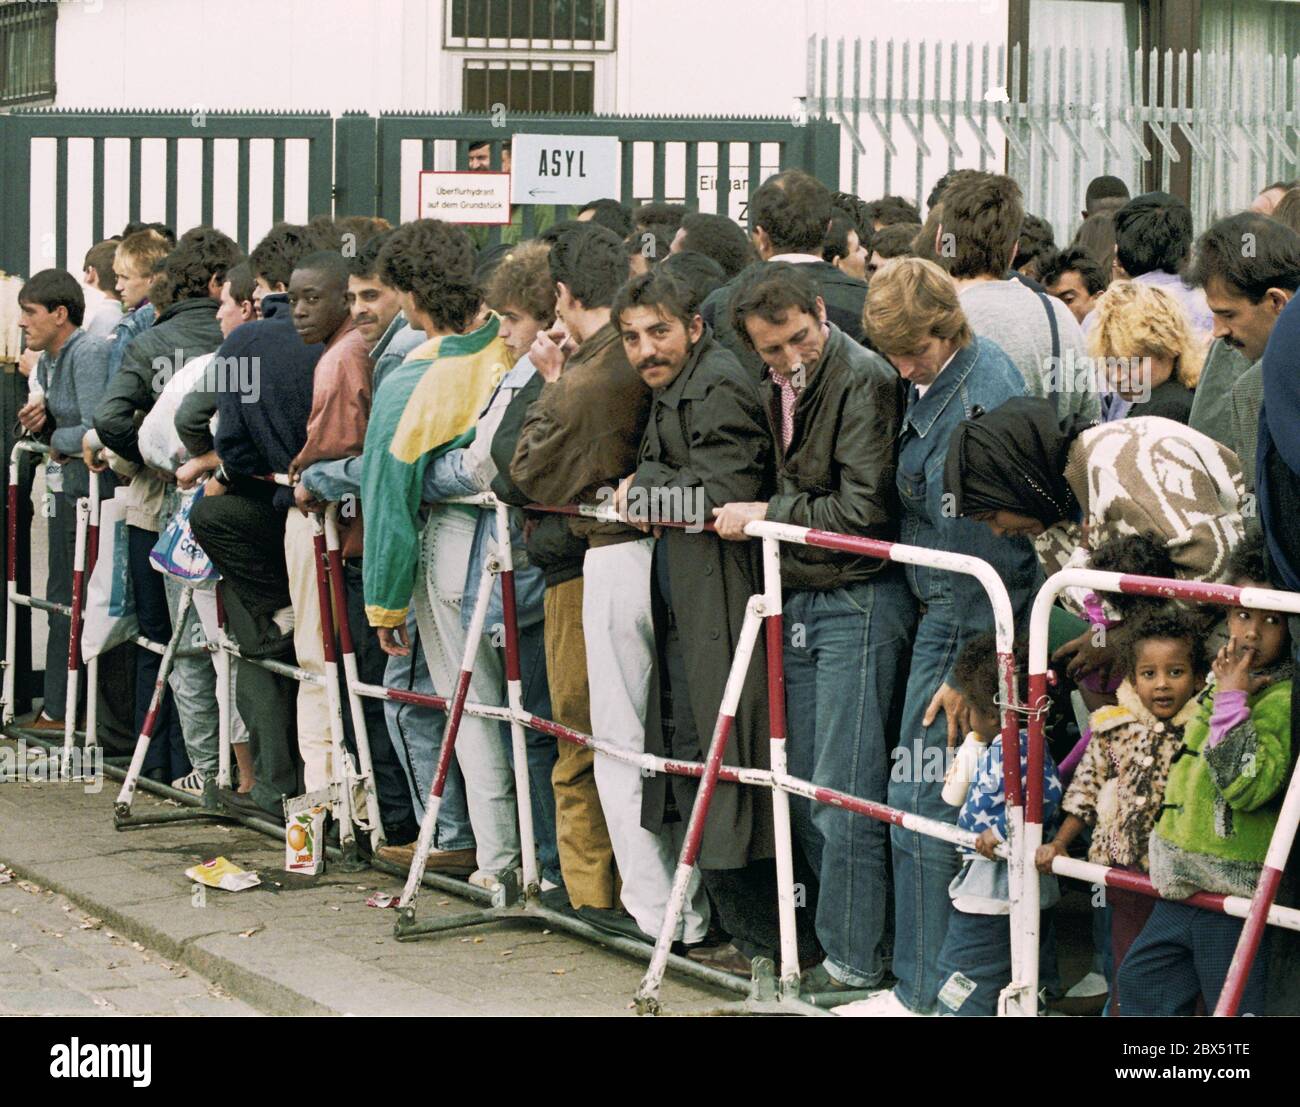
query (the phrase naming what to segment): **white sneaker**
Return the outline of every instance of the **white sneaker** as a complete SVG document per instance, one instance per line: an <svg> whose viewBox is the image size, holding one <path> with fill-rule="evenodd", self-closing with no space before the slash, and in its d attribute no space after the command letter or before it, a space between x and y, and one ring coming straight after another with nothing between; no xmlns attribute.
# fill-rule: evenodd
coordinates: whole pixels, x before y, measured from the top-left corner
<svg viewBox="0 0 1300 1107"><path fill-rule="evenodd" d="M467 883L484 889L488 891L494 891L500 883L495 873L479 869L473 872L467 879ZM520 887L522 885L522 868L515 870Z"/></svg>
<svg viewBox="0 0 1300 1107"><path fill-rule="evenodd" d="M1070 999L1093 998L1107 994L1109 990L1105 977L1101 974L1094 971L1086 975L1066 992L1063 998Z"/></svg>
<svg viewBox="0 0 1300 1107"><path fill-rule="evenodd" d="M903 1004L897 997L893 989L886 989L877 992L865 999L831 1008L832 1013L843 1016L854 1017L921 1017Z"/></svg>
<svg viewBox="0 0 1300 1107"><path fill-rule="evenodd" d="M192 770L188 775L172 782L171 787L177 790L186 792L198 796L202 796L204 789L204 777L196 770Z"/></svg>

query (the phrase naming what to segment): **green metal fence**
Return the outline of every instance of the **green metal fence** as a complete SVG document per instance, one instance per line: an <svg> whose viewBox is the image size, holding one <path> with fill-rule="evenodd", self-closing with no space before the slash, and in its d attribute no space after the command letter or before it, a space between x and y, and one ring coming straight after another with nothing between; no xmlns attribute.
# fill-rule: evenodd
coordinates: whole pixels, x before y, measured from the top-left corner
<svg viewBox="0 0 1300 1107"><path fill-rule="evenodd" d="M295 204L310 214L373 214L400 221L404 167L413 165L408 143L420 147L415 163L424 168L464 168L470 141L493 139L493 165L499 166L502 146L516 133L611 135L622 140L621 199L679 200L694 208L699 205L697 172L701 147L715 143L717 171L730 185L746 178L753 188L765 167L802 167L838 188L840 145L837 123L782 118L585 116L509 114L501 119L489 114L346 113L336 119L322 113L135 112L21 109L0 116L0 270L22 274L47 266L69 266L69 225L90 229L87 245L121 229L104 221L108 185L126 193L128 219L141 217L145 145L162 143L161 172L164 192L149 201L151 216L176 226L179 197L200 194L198 222L213 223L216 171L234 175L234 215L214 220L247 248L260 231L249 221L252 208L269 209L270 222L285 217L287 188L295 189ZM251 188L252 145L267 140L272 147L272 170ZM305 175L287 173L286 147L290 142L306 143ZM195 142L201 150L197 172L182 172L182 149ZM128 156L109 159L105 153L114 140L125 140ZM637 188L638 166L648 159L648 186ZM89 157L70 158L70 144L89 148ZM533 231L533 210L524 207L524 234ZM496 242L501 230L493 227L485 239ZM126 162L110 173L109 160Z"/></svg>

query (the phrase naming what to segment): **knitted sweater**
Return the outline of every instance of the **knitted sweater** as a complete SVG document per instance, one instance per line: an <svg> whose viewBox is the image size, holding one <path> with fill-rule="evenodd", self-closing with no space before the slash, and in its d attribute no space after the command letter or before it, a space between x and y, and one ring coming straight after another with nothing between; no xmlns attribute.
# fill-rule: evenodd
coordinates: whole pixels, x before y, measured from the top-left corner
<svg viewBox="0 0 1300 1107"><path fill-rule="evenodd" d="M1216 746L1209 742L1214 702L1213 684L1198 697L1198 712L1186 728L1183 749L1176 755L1167 784L1163 809L1151 841L1150 858L1151 880L1163 897L1182 900L1197 890L1244 896L1253 895L1278 815L1277 797L1284 787L1291 768L1290 665L1286 665L1283 676L1248 698L1250 717L1231 729Z"/></svg>
<svg viewBox="0 0 1300 1107"><path fill-rule="evenodd" d="M1091 714L1091 738L1062 804L1064 811L1095 827L1087 858L1097 864L1147 868L1149 840L1164 797L1171 763L1183 740L1184 728L1197 714L1199 703L1192 697L1170 721L1160 721L1144 707L1131 683L1126 679L1117 690L1118 704L1104 706Z"/></svg>
<svg viewBox="0 0 1300 1107"><path fill-rule="evenodd" d="M1242 536L1244 496L1241 467L1233 451L1185 425L1158 416L1143 416L1095 426L1082 432L1071 445L1064 474L1081 506L1087 537L1086 545L1077 523L1058 523L1034 540L1048 575L1068 565L1087 565L1088 553L1110 538L1136 534L1150 537L1166 547L1180 579L1219 581L1226 575L1228 557Z"/></svg>

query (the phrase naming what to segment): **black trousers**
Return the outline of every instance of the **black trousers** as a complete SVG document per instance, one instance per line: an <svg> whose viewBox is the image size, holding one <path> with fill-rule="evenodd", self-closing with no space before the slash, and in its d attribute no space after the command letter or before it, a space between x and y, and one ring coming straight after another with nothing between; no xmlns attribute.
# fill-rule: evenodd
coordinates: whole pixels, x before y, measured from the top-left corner
<svg viewBox="0 0 1300 1107"><path fill-rule="evenodd" d="M407 779L391 740L385 718L384 700L363 696L362 704L381 818L386 840L395 844L412 842L418 836L419 824L415 819ZM387 658L365 616L361 558L344 561L348 623L353 642L359 679L366 683L383 685ZM340 665L341 693L345 707L342 714L347 744L355 755L355 740L351 714L347 707L346 678Z"/></svg>
<svg viewBox="0 0 1300 1107"><path fill-rule="evenodd" d="M270 616L290 603L287 569L284 555L285 511L274 507L271 501L272 486L268 486L268 495L254 496L230 493L212 498L205 497L195 504L191 514L191 525L196 538L221 573L226 588L239 594L246 611L253 617Z"/></svg>
<svg viewBox="0 0 1300 1107"><path fill-rule="evenodd" d="M775 860L763 858L736 869L700 869L701 880L716 911L719 924L729 934L735 947L748 959L763 955L779 964L780 935L777 902L777 881ZM666 755L675 759L699 762L705 759L707 742L700 734L689 705L687 668L671 606L666 556L655 556L652 584L661 594L668 614L666 630L658 644L662 709ZM815 934L817 878L797 847L793 852L795 882L805 889L805 902L796 904L796 939L800 962L806 964L818 958L820 951ZM687 822L700 784L698 778L671 775L671 796L683 822Z"/></svg>
<svg viewBox="0 0 1300 1107"><path fill-rule="evenodd" d="M245 658L296 663L291 632L284 635L273 621L274 612L290 603L284 548L285 513L272 506L270 499L228 494L199 500L190 515L193 533L222 575L222 596L229 630ZM282 798L302 794L296 723L297 682L249 663L240 667L237 689L237 707L249 731L257 781L249 796L263 809L282 817Z"/></svg>

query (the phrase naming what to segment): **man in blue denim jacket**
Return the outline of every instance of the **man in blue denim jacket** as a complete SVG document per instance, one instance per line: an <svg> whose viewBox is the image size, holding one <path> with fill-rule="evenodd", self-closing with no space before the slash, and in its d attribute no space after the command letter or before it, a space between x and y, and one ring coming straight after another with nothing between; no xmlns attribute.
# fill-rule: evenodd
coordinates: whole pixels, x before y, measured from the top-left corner
<svg viewBox="0 0 1300 1107"><path fill-rule="evenodd" d="M989 530L957 516L944 492L943 473L949 438L957 424L979 409L989 410L1026 391L1023 375L995 343L973 336L950 278L931 262L912 258L895 260L875 274L865 313L868 335L910 385L899 440L898 489L902 502L902 543L969 555L991 563L1006 586L1018 623L1023 623L1040 577L1037 558L1028 540L994 537ZM905 579L922 612L915 635L900 736L891 767L888 800L891 807L952 823L957 812L942 802L942 760L926 752L953 746L970 726L965 701L953 685L952 670L964 643L994 629L993 612L985 590L974 577L909 564ZM892 830L895 900L894 991L881 997L882 1012L928 1014L935 1006L939 987L938 960L951 912L948 886L957 870L957 857L948 843L897 827Z"/></svg>

